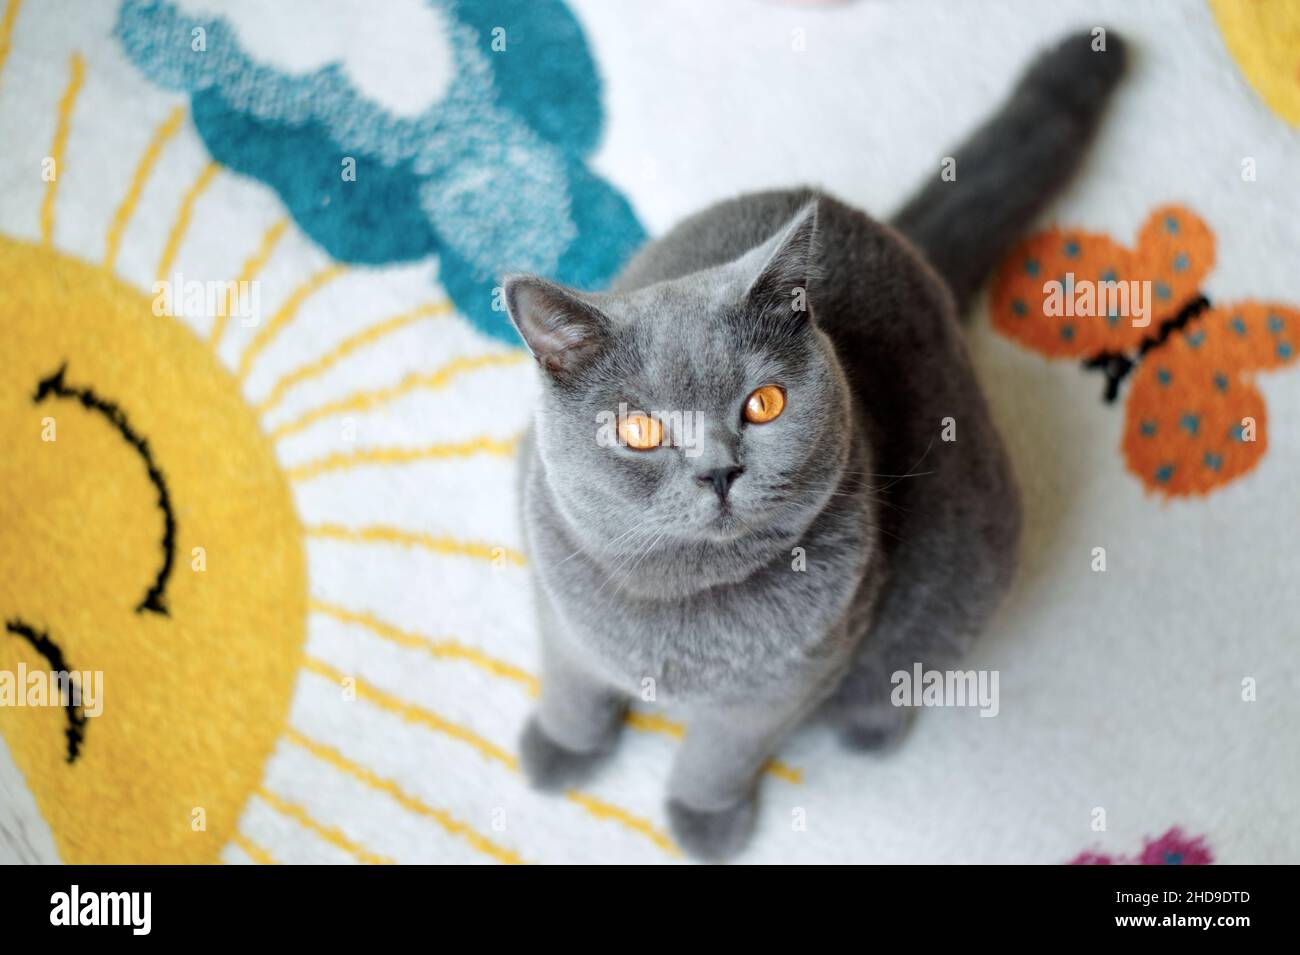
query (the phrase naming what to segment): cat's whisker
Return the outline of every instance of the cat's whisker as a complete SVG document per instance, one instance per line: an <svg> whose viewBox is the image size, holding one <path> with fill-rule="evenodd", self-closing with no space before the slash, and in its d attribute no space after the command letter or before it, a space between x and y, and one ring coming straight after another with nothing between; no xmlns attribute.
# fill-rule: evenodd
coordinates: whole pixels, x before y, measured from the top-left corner
<svg viewBox="0 0 1300 955"><path fill-rule="evenodd" d="M872 488L874 490L886 490L897 482L908 478L932 475L936 471L919 472L915 469L920 466L928 456L933 447L934 441L932 437L926 449L913 465L904 474L887 474L858 469L844 469L840 474L850 476L879 478L890 480L890 483Z"/></svg>
<svg viewBox="0 0 1300 955"><path fill-rule="evenodd" d="M781 497L763 498L758 503L762 506L774 509L789 506L810 510L822 511L829 506L830 501L836 498L856 499L864 494L872 503L883 506L904 514L910 511L892 501L885 500L872 492L872 486L862 485L849 490L833 490L825 494L825 502L819 505L807 503Z"/></svg>
<svg viewBox="0 0 1300 955"><path fill-rule="evenodd" d="M662 531L659 535L652 540L640 553L636 559L623 573L625 577L629 577L644 560L656 549L659 544L667 535L668 531Z"/></svg>
<svg viewBox="0 0 1300 955"><path fill-rule="evenodd" d="M601 545L602 552L607 551L615 544L647 526L651 521L648 520L637 525L634 525L615 537ZM567 557L557 563L556 566L562 565L587 550L583 547L580 547Z"/></svg>
<svg viewBox="0 0 1300 955"><path fill-rule="evenodd" d="M926 471L896 476L891 480L883 484L871 484L864 482L860 482L848 481L842 482L845 486L856 489L872 491L884 491L889 489L906 479L933 475L936 471Z"/></svg>
<svg viewBox="0 0 1300 955"><path fill-rule="evenodd" d="M600 543L599 550L591 555L595 556L605 554L621 543L633 546L640 542L640 533L648 531L652 533L656 524L660 522L654 517L650 517L628 528L611 539ZM587 547L581 547L559 563L564 563L581 553L592 553Z"/></svg>
<svg viewBox="0 0 1300 955"><path fill-rule="evenodd" d="M633 537L633 549L615 560L613 567L609 569L605 580L595 593L600 594L609 582L624 571L634 559L638 559L642 552L641 545L648 542L647 552L666 535L667 531L660 532L656 537L654 528L650 528L644 538ZM648 521L636 527L637 531L646 529L652 522Z"/></svg>

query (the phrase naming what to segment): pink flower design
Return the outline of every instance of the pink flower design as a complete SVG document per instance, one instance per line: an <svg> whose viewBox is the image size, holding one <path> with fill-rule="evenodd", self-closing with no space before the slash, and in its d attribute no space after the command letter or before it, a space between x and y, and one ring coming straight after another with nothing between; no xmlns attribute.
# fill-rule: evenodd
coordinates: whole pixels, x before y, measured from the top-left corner
<svg viewBox="0 0 1300 955"><path fill-rule="evenodd" d="M1115 864L1114 858L1106 854L1085 850L1073 859L1067 864L1072 865L1110 865Z"/></svg>
<svg viewBox="0 0 1300 955"><path fill-rule="evenodd" d="M1090 850L1083 851L1067 864L1073 865L1205 865L1213 863L1213 856L1203 836L1189 837L1179 827L1175 826L1157 838L1144 837L1142 850L1136 857L1116 856Z"/></svg>
<svg viewBox="0 0 1300 955"><path fill-rule="evenodd" d="M1156 840L1144 839L1144 847L1136 863L1144 865L1207 865L1213 862L1212 853L1205 844L1205 836L1187 837L1179 827L1174 827Z"/></svg>

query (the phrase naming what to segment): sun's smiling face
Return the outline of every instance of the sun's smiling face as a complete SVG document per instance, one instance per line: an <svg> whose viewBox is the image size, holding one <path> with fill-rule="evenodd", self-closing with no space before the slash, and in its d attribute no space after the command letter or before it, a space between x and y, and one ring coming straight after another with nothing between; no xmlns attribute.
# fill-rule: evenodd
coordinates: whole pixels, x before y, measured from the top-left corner
<svg viewBox="0 0 1300 955"><path fill-rule="evenodd" d="M0 705L0 774L14 765L37 807L0 805L0 829L35 834L37 857L75 863L532 861L553 830L554 803L524 787L510 743L536 692L531 623L514 512L512 455L536 391L522 351L489 344L459 320L429 260L378 269L348 267L320 251L269 191L226 169L201 147L185 104L126 83L70 46L62 63L42 43L24 44L22 26L66 34L39 6L0 3L0 118L18 170L0 216L0 675L63 669L102 677L102 710ZM643 806L636 813L590 792L570 792L561 813L657 860L677 851ZM684 732L670 719L642 718L633 725L661 742ZM564 851L605 853L606 841L563 840ZM25 127L43 95L51 119L44 130ZM79 33L106 36L111 16ZM17 39L5 73L4 51L15 23Z"/></svg>
<svg viewBox="0 0 1300 955"><path fill-rule="evenodd" d="M0 730L53 830L64 862L211 862L229 839L284 722L304 642L306 598L301 532L288 488L235 380L189 330L171 318L154 316L148 295L50 248L0 238L0 280L16 316L5 328L6 373L0 381L0 487L0 619L46 634L71 670L103 673L103 713L87 722L74 759L68 745L66 711L0 707ZM0 636L0 670L49 670L49 660L11 630Z"/></svg>

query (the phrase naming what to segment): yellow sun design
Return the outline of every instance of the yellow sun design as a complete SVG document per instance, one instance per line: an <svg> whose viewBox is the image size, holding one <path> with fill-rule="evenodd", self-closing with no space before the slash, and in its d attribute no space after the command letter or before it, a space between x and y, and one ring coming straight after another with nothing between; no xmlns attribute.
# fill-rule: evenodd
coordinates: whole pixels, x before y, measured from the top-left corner
<svg viewBox="0 0 1300 955"><path fill-rule="evenodd" d="M140 256L130 236L171 145L191 136L182 106L161 115L104 227L102 260L89 262L56 244L61 186L79 167L67 158L84 88L93 89L94 71L74 54L58 104L48 154L55 170L40 198L35 239L0 236L5 343L0 392L0 481L0 622L0 671L49 669L52 646L68 669L104 674L104 714L79 723L64 709L0 708L0 733L50 829L62 861L91 863L333 860L383 864L401 855L409 837L435 855L506 862L541 861L548 831L600 826L627 855L679 856L661 825L606 798L573 790L562 803L530 794L519 775L512 739L537 690L537 677L501 649L401 628L375 609L396 595L383 574L349 596L315 576L311 548L356 548L399 561L407 582L421 577L405 565L434 558L444 579L477 599L470 612L496 630L491 586L475 574L517 574L526 557L514 547L341 513L368 494L363 484L338 497L322 486L379 469L510 458L518 433L480 434L416 446L378 442L320 451L319 431L483 375L524 373L523 352L504 349L464 353L386 384L357 388L335 374L394 338L450 313L447 303L406 297L397 308L266 376L266 360L315 299L348 280L351 270L327 261L280 284L276 252L292 241L309 248L287 220L272 221L244 252L232 282L262 281L275 305L252 329L243 327L226 302L199 321L155 314L156 294L120 277L122 259ZM213 209L208 197L232 177L205 161L177 198L151 274L165 280L187 259L187 235ZM406 673L431 665L447 673L446 713L406 684ZM630 728L660 739L679 739L684 728L652 711L631 714ZM406 765L394 734L426 751L428 770ZM456 813L435 804L432 774L443 787L455 787ZM4 68L16 1L0 23L0 71ZM525 403L508 398L514 429L526 419ZM798 771L774 762L772 775L798 784ZM500 593L527 591L517 576ZM508 814L519 830L495 826Z"/></svg>
<svg viewBox="0 0 1300 955"><path fill-rule="evenodd" d="M0 708L0 727L46 818L59 820L54 832L62 859L92 863L212 861L234 833L239 814L283 726L295 675L301 663L307 601L301 532L289 488L237 383L187 327L154 315L150 296L119 281L109 269L84 264L51 246L58 175L51 179L42 210L42 242L33 244L0 237L0 283L7 295L5 375L0 383L0 426L8 451L0 461L0 481L6 489L0 552L0 610L11 636L0 645L0 662L38 669L49 665L33 640L13 639L21 628L37 633L73 670L103 672L106 716L87 723L75 755L65 745L65 711ZM56 168L63 163L68 125L85 70L75 58L52 152ZM195 440L220 451L220 460L195 452ZM121 232L117 222L108 242L110 264ZM159 132L163 142L179 124L172 117ZM149 728L149 751L138 746L141 727Z"/></svg>
<svg viewBox="0 0 1300 955"><path fill-rule="evenodd" d="M26 620L60 648L70 668L104 672L106 715L91 722L75 762L65 759L63 711L42 710L39 727L28 710L0 708L0 726L46 817L61 820L54 833L64 860L92 863L210 861L233 833L239 812L282 728L304 641L306 600L301 534L288 487L233 378L182 325L153 318L147 297L104 272L45 248L0 238L0 279L20 320L8 322L6 372L0 387L0 431L12 444L0 464L0 481L6 488L0 561L0 606L7 621ZM145 461L102 411L83 402L90 394L118 409L146 442L176 513L174 540L164 542L167 519ZM9 663L18 650L31 670L45 663L30 645L9 639L0 658ZM155 611L140 607L165 561L171 561ZM196 434L222 449L220 462L192 452ZM151 727L149 752L120 728ZM38 387L60 373L61 392L35 400ZM191 816L202 808L205 826L196 835Z"/></svg>
<svg viewBox="0 0 1300 955"><path fill-rule="evenodd" d="M1300 6L1292 0L1209 0L1228 50L1251 85L1273 111L1291 125L1300 127Z"/></svg>

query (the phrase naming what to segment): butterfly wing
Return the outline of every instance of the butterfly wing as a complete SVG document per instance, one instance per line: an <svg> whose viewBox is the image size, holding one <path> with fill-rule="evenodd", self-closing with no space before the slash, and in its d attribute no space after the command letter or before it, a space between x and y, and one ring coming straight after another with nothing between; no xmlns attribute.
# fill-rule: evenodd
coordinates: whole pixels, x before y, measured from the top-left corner
<svg viewBox="0 0 1300 955"><path fill-rule="evenodd" d="M1149 489L1167 497L1202 495L1226 484L1252 469L1264 455L1267 445L1266 406L1247 369L1237 363L1236 345L1227 337L1231 309L1210 309L1188 328L1148 354L1132 378L1126 404L1123 451L1128 468Z"/></svg>
<svg viewBox="0 0 1300 955"><path fill-rule="evenodd" d="M1087 358L1104 351L1128 351L1139 344L1145 332L1113 309L1105 316L1071 314L1077 311L1075 294L1081 280L1097 283L1135 277L1136 267L1134 253L1102 234L1055 228L1031 236L1012 250L1003 262L995 278L990 302L992 323L1001 333L1050 358Z"/></svg>
<svg viewBox="0 0 1300 955"><path fill-rule="evenodd" d="M1176 205L1165 205L1152 212L1139 232L1137 278L1150 283L1151 325L1147 333L1155 330L1162 321L1175 315L1182 306L1197 296L1215 261L1215 238L1208 225L1189 209Z"/></svg>
<svg viewBox="0 0 1300 955"><path fill-rule="evenodd" d="M1300 309L1269 302L1246 301L1208 310L1196 329L1189 329L1183 347L1197 347L1224 370L1233 369L1244 372L1274 370L1297 360L1300 356ZM1199 342L1196 337L1198 332L1202 332Z"/></svg>
<svg viewBox="0 0 1300 955"><path fill-rule="evenodd" d="M1205 222L1185 207L1170 205L1153 210L1139 233L1136 252L1120 245L1103 234L1056 228L1033 235L1012 250L995 277L991 301L993 325L1004 334L1049 357L1091 357L1104 352L1131 352L1195 296L1214 262L1214 236Z"/></svg>

